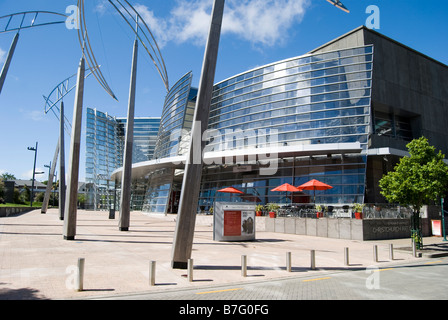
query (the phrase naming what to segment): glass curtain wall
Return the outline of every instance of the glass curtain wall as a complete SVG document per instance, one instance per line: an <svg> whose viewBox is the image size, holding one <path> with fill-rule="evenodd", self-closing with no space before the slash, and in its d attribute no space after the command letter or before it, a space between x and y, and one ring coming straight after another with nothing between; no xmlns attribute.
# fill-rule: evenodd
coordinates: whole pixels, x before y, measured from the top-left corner
<svg viewBox="0 0 448 320"><path fill-rule="evenodd" d="M128 119L113 117L95 109L87 108L86 145L86 183L87 189L86 208L96 210L107 210L112 207L118 209L119 205L117 200L120 196L120 183L116 186L114 181L110 180L111 175L114 170L122 166L126 123ZM134 119L133 163L151 160L153 156L157 135L160 123L160 118L141 117ZM141 211L146 190L146 183L141 180L132 181L132 188L131 209ZM113 207L114 199L116 203Z"/></svg>
<svg viewBox="0 0 448 320"><path fill-rule="evenodd" d="M185 154L188 150L190 138L190 133L192 125L197 89L191 88L192 74L190 71L180 79L170 90L166 97L162 113L161 121L154 153L154 159L167 158ZM182 181L176 178L180 174L176 174L174 169L162 169L151 173L149 176L147 189L143 206L143 211L148 212L153 212L164 213L176 211L180 187Z"/></svg>
<svg viewBox="0 0 448 320"><path fill-rule="evenodd" d="M115 182L110 180L113 170L121 166L122 161L123 143L121 136L120 129L117 125L116 119L107 114L95 109L87 108L86 135L86 209L101 210L105 210L109 208L114 199Z"/></svg>
<svg viewBox="0 0 448 320"><path fill-rule="evenodd" d="M154 153L154 159L178 156L184 153L189 140L189 133L191 129L194 110L194 103L188 102L194 102L191 93L192 72L189 72L180 79L170 90L165 99L157 140Z"/></svg>
<svg viewBox="0 0 448 320"><path fill-rule="evenodd" d="M154 117L135 117L134 120L134 131L133 150L132 163L137 163L139 162L151 160L153 157L157 139L157 135L159 130L160 124L160 118ZM125 137L127 118L116 118L119 128L120 136Z"/></svg>
<svg viewBox="0 0 448 320"><path fill-rule="evenodd" d="M218 189L229 186L237 187L247 194L240 199L265 204L269 202L285 202L309 203L313 201L311 192L305 191L290 198L283 193L269 191L286 182L296 186L315 178L330 185L334 188L324 192L316 191L316 203L344 203L363 202L366 176L366 155L370 123L373 45L302 56L266 65L232 77L215 85L213 94L208 128L220 132L223 137L228 131L249 130L259 136L274 131L278 132L278 143L284 146L329 144L359 142L364 153L359 154L337 154L321 156L299 157L280 159L279 168L274 175L266 176L259 175L259 166L255 161L241 171L230 165L206 165L203 172L198 212L206 212L216 199L222 201L240 196L218 193ZM166 98L155 153L155 159L177 156L183 153L182 145L188 146L194 105L187 102L191 97L191 73L187 73L173 86ZM150 180L143 210L154 212L165 212L180 187L174 185L175 177L180 175L169 170L155 173L155 177ZM235 137L231 143L222 139L210 139L206 150L223 151L244 148L253 149L264 147L267 139L249 139L243 134L241 138Z"/></svg>
<svg viewBox="0 0 448 320"><path fill-rule="evenodd" d="M373 55L373 45L356 48L303 56L275 63L240 74L215 85L210 115L209 128L223 132L227 130L254 130L258 132L275 129L278 133L279 146L360 142L362 149L366 152L370 125L372 67ZM256 166L252 166L245 172L236 172L230 167L215 165L204 169L202 186L198 211L205 210L216 200L225 201L237 196L215 192L222 187L234 186L249 194L242 197L263 204L270 202L285 203L293 202L300 203L313 203L313 192L307 191L287 196L283 193L269 191L285 182L297 186L313 179L332 185L334 189L323 191L316 191L316 202L325 204L363 202L364 198L366 170L366 155L332 155L282 159L279 163L279 169L274 176L260 176ZM233 148L253 148L262 147L257 139L244 139L244 141L235 141ZM223 150L229 147L228 143L223 147L220 140L209 142L208 149Z"/></svg>

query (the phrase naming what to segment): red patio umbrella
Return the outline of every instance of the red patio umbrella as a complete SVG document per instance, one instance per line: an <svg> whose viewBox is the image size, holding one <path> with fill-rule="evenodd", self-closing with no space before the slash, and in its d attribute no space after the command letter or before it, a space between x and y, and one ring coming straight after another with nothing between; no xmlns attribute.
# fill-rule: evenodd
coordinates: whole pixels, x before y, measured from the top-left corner
<svg viewBox="0 0 448 320"><path fill-rule="evenodd" d="M226 188L224 188L217 191L219 192L230 193L234 193L243 194L245 193L233 187L228 187Z"/></svg>
<svg viewBox="0 0 448 320"><path fill-rule="evenodd" d="M329 185L315 179L313 179L299 186L298 188L305 190L313 190L314 192L314 204L315 202L315 190L325 190L332 189L333 187Z"/></svg>
<svg viewBox="0 0 448 320"><path fill-rule="evenodd" d="M286 183L273 189L270 191L276 191L285 192L285 196L287 196L287 192L299 192L303 190L299 188L297 188L287 183Z"/></svg>
<svg viewBox="0 0 448 320"><path fill-rule="evenodd" d="M224 188L217 191L219 192L234 194L243 194L245 193L233 187L228 187ZM231 198L232 200L232 195Z"/></svg>

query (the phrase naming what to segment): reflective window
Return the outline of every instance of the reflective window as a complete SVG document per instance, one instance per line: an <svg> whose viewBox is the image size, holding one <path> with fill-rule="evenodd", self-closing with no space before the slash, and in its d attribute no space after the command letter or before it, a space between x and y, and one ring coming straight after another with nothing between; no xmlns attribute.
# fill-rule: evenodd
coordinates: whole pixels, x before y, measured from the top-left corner
<svg viewBox="0 0 448 320"><path fill-rule="evenodd" d="M192 120L192 116L194 109L194 100L197 90L191 88L192 75L191 71L181 78L170 90L166 97L161 119L160 128L158 133L157 144L154 151L154 158L158 159L161 158L180 155L183 151L180 147L179 143L187 133L191 130Z"/></svg>
<svg viewBox="0 0 448 320"><path fill-rule="evenodd" d="M122 166L126 122L126 118L116 118L95 109L87 108L86 139L86 183L87 187L86 200L86 209L106 210L113 206L115 183L109 180L113 171ZM154 151L155 142L160 122L160 118L134 118L134 135L133 154L132 159L134 163L151 159ZM141 209L142 196L137 187L133 185L133 199L131 205L134 209Z"/></svg>

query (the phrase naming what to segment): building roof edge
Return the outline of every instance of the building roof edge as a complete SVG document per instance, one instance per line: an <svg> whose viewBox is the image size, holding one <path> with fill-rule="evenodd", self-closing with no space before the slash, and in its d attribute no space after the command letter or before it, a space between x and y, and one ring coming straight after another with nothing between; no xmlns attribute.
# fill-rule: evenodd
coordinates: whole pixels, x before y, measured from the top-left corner
<svg viewBox="0 0 448 320"><path fill-rule="evenodd" d="M307 54L311 54L315 53L323 48L328 46L348 36L361 30L369 32L375 35L383 38L394 43L423 57L439 64L444 67L448 68L448 66L442 62L435 59L419 51L408 46L381 33L375 30L366 27L366 26L362 25L324 44L308 52ZM366 45L366 43L363 44Z"/></svg>

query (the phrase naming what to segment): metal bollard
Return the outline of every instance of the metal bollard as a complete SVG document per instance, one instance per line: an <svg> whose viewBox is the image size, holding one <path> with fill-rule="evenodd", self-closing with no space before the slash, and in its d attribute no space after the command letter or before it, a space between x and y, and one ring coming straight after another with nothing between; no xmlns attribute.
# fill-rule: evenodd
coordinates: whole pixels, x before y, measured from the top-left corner
<svg viewBox="0 0 448 320"><path fill-rule="evenodd" d="M379 246L375 245L373 247L373 258L374 262L378 262L378 247Z"/></svg>
<svg viewBox="0 0 448 320"><path fill-rule="evenodd" d="M193 259L188 259L187 270L188 268L188 280L189 282L193 282L193 268L194 266Z"/></svg>
<svg viewBox="0 0 448 320"><path fill-rule="evenodd" d="M412 241L412 247L413 257L417 257L417 251L416 242L413 238Z"/></svg>
<svg viewBox="0 0 448 320"><path fill-rule="evenodd" d="M311 270L315 270L316 269L315 256L315 250L311 250L310 254L311 258Z"/></svg>
<svg viewBox="0 0 448 320"><path fill-rule="evenodd" d="M393 244L389 244L389 256L390 260L394 260L394 253Z"/></svg>
<svg viewBox="0 0 448 320"><path fill-rule="evenodd" d="M345 265L348 266L349 266L349 248L347 247L345 247L344 253L344 257Z"/></svg>
<svg viewBox="0 0 448 320"><path fill-rule="evenodd" d="M286 255L286 270L287 272L291 272L291 263L292 265L291 258L291 252L287 252Z"/></svg>
<svg viewBox="0 0 448 320"><path fill-rule="evenodd" d="M109 219L115 219L115 210L114 208L110 208L109 211Z"/></svg>
<svg viewBox="0 0 448 320"><path fill-rule="evenodd" d="M150 286L154 286L155 284L156 265L156 261L150 261L149 270L149 284Z"/></svg>
<svg viewBox="0 0 448 320"><path fill-rule="evenodd" d="M247 275L247 257L246 255L242 255L241 258L241 276L246 277Z"/></svg>
<svg viewBox="0 0 448 320"><path fill-rule="evenodd" d="M78 270L77 287L77 291L83 291L83 282L84 274L85 258L78 258Z"/></svg>

